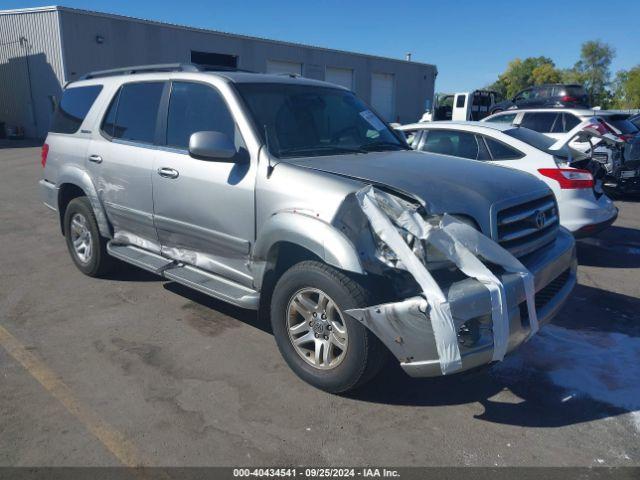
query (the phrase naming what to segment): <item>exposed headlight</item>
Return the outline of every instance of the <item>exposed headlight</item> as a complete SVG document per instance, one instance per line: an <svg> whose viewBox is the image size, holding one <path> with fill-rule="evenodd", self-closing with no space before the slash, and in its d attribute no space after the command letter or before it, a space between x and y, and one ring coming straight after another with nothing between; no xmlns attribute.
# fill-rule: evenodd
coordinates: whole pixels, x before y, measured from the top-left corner
<svg viewBox="0 0 640 480"><path fill-rule="evenodd" d="M433 226L439 225L442 216L436 215L425 215L421 210L421 205L411 203L399 197L383 192L376 191L376 198L378 204L388 217L414 254L430 269L435 269L455 266L453 262L449 261L444 254L417 236L425 224L416 222L415 216L419 215L421 220ZM381 261L392 268L402 268L401 260L397 256L381 239L376 238L377 243L376 257Z"/></svg>

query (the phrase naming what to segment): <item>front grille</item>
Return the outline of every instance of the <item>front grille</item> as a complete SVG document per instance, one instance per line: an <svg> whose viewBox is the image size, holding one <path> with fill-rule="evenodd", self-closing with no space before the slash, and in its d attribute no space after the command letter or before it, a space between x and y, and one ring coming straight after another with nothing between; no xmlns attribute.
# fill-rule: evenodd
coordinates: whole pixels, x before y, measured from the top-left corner
<svg viewBox="0 0 640 480"><path fill-rule="evenodd" d="M548 304L562 289L568 281L571 273L570 269L567 269L535 294L535 304L536 312L538 312ZM528 326L529 320L528 311L526 301L519 304L521 320L523 325Z"/></svg>
<svg viewBox="0 0 640 480"><path fill-rule="evenodd" d="M497 240L499 244L516 256L526 255L551 242L555 239L559 225L559 218L558 211L554 196L552 194L537 199L503 209L497 213L496 223L497 227Z"/></svg>

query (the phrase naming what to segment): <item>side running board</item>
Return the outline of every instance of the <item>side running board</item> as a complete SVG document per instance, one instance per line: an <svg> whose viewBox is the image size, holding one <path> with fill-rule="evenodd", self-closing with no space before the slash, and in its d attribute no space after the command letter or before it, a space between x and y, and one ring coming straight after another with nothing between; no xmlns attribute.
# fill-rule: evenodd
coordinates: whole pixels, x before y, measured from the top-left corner
<svg viewBox="0 0 640 480"><path fill-rule="evenodd" d="M163 270L175 262L156 254L131 245L121 245L110 242L107 245L107 252L112 256L126 262L156 274L161 275Z"/></svg>
<svg viewBox="0 0 640 480"><path fill-rule="evenodd" d="M203 293L227 302L243 308L257 310L259 302L259 293L249 288L189 265L182 265L166 269L163 273L165 277L176 282L192 288Z"/></svg>
<svg viewBox="0 0 640 480"><path fill-rule="evenodd" d="M259 305L259 292L224 278L189 265L179 264L175 261L166 258L156 254L131 245L120 245L109 242L106 248L109 254L121 260L159 275L213 297L243 308L257 310Z"/></svg>

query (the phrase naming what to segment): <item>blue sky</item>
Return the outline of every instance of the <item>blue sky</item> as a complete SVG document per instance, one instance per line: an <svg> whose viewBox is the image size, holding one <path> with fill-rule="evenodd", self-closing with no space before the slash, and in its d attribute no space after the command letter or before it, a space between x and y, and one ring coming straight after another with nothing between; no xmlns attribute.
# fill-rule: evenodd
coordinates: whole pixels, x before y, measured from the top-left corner
<svg viewBox="0 0 640 480"><path fill-rule="evenodd" d="M423 1L394 2L375 0L366 2L332 1L245 1L223 2L199 0L163 1L159 0L68 0L59 4L66 6L101 11L250 35L404 59L405 52L411 52L415 61L437 64L439 72L435 90L450 92L478 88L491 83L513 58L543 55L551 57L559 67L569 67L578 59L581 42L599 38L615 47L617 54L612 71L640 64L640 1L599 0L565 1L532 0L526 1L485 0L481 2ZM52 1L27 1L3 0L0 5L4 9L51 5Z"/></svg>

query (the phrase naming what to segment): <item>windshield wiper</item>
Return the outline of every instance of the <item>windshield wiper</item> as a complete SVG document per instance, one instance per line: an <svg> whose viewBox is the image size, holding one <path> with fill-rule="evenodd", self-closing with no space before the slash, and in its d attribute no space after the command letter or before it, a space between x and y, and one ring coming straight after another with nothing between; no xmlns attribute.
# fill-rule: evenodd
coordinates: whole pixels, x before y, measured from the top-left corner
<svg viewBox="0 0 640 480"><path fill-rule="evenodd" d="M321 153L327 153L331 152L340 154L341 153L347 154L350 153L368 153L368 151L361 148L349 147L335 146L325 145L327 146L304 147L292 148L280 150L279 154L282 155L308 154Z"/></svg>
<svg viewBox="0 0 640 480"><path fill-rule="evenodd" d="M381 151L393 149L394 150L407 150L407 147L399 143L384 141L374 142L367 144L361 145L360 148L367 151L377 151L375 150Z"/></svg>

